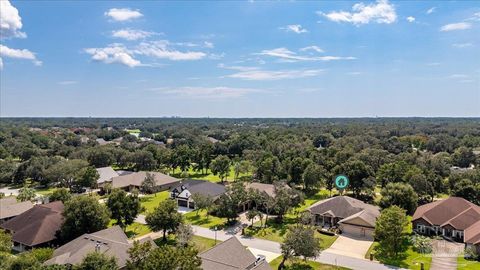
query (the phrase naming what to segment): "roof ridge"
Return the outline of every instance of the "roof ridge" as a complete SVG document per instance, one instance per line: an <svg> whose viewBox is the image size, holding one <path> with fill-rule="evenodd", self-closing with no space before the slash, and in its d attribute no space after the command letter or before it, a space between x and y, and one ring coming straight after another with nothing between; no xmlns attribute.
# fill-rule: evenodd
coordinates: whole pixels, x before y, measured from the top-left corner
<svg viewBox="0 0 480 270"><path fill-rule="evenodd" d="M450 224L451 221L463 214L471 209L475 211L475 209L471 206L469 207L463 211L454 216L450 219L446 221L442 224L439 226L443 226L449 224L453 226L454 225Z"/></svg>

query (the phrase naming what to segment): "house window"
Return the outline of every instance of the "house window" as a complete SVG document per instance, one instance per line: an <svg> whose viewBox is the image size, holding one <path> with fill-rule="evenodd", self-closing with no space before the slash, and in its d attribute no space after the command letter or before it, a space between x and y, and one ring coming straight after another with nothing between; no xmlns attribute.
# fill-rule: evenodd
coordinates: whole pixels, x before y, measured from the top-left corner
<svg viewBox="0 0 480 270"><path fill-rule="evenodd" d="M420 224L418 224L417 227L417 231L421 232L419 233L424 233L425 231L425 226Z"/></svg>

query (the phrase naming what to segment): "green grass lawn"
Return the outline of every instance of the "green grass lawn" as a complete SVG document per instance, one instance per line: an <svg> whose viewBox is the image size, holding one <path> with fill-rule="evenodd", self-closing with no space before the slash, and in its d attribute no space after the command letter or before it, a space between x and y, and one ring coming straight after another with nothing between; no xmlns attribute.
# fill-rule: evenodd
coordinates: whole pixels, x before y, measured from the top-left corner
<svg viewBox="0 0 480 270"><path fill-rule="evenodd" d="M331 193L327 190L322 189L315 194L306 197L302 205L294 209L289 213L284 216L283 224L277 223L273 218L269 218L268 224L267 228L260 228L259 222L255 223L256 227L246 229L247 234L255 237L277 242L283 242L288 226L296 223L297 215L306 210L310 206L316 202L320 200L328 198ZM327 248L336 240L337 236L330 236L317 233L317 236L322 239L322 247ZM333 191L332 195L336 193Z"/></svg>
<svg viewBox="0 0 480 270"><path fill-rule="evenodd" d="M193 168L189 168L188 173L188 178L192 179L196 179L207 180L213 182L219 182L221 181L218 175L213 175L213 174L210 170L210 169L206 170L206 173L195 171L194 172ZM234 180L234 170L232 165L230 169L229 175L226 177L225 181L230 181L230 182ZM173 175L172 173L172 176L178 178L182 178L181 173L181 172L178 168ZM251 172L246 174L240 174L239 177L251 176Z"/></svg>
<svg viewBox="0 0 480 270"><path fill-rule="evenodd" d="M411 246L406 252L404 257L397 259L388 259L374 256L374 258L382 263L389 265L405 268L417 270L421 270L421 263L423 263L426 270L430 269L431 260L432 260L431 256L427 254L428 255L421 254L412 250ZM378 242L374 242L370 247L368 251L365 256L366 260L370 258L370 254L374 251L374 247L378 245Z"/></svg>
<svg viewBox="0 0 480 270"><path fill-rule="evenodd" d="M199 252L199 253L211 248L212 247L216 245L215 240L199 236L193 236L191 242L192 240L192 242ZM221 242L217 240L217 244Z"/></svg>
<svg viewBox="0 0 480 270"><path fill-rule="evenodd" d="M194 211L187 213L184 215L186 222L192 225L195 225L212 229L216 226L220 229L224 227L227 220L226 218L220 218L215 216L209 215L207 218L206 212L207 214L206 210L200 210L197 216L197 211Z"/></svg>
<svg viewBox="0 0 480 270"><path fill-rule="evenodd" d="M476 261L467 260L462 256L457 258L457 270L476 270L480 269L480 262Z"/></svg>
<svg viewBox="0 0 480 270"><path fill-rule="evenodd" d="M59 189L54 187L50 187L48 188L35 188L35 193L39 194L43 196L47 196L51 194L56 190Z"/></svg>
<svg viewBox="0 0 480 270"><path fill-rule="evenodd" d="M129 237L127 238L132 238L144 235L150 233L151 231L148 227L147 225L142 224L134 222L126 227L125 232L125 234ZM115 225L117 220L111 219L108 225L108 227L111 227Z"/></svg>
<svg viewBox="0 0 480 270"><path fill-rule="evenodd" d="M305 261L298 259L294 259L296 260L288 260L286 263L286 270L341 270L345 270L349 269L344 267L322 264L318 262L313 261L309 261L305 262ZM282 260L282 256L280 256L275 259L269 263L272 269L276 270L281 262Z"/></svg>
<svg viewBox="0 0 480 270"><path fill-rule="evenodd" d="M140 198L141 204L143 208L144 206L144 211L141 213L145 214L153 211L155 207L157 207L160 202L169 198L169 191L164 191L153 194L147 195L143 197Z"/></svg>

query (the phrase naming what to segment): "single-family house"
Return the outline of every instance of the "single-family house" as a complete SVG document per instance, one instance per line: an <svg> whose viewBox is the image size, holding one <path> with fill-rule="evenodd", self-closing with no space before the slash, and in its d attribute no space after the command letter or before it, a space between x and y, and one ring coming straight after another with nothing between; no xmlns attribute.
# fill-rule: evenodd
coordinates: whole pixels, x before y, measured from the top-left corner
<svg viewBox="0 0 480 270"><path fill-rule="evenodd" d="M110 257L114 257L118 266L120 269L124 268L129 257L128 250L132 247L132 243L128 241L128 238L119 226L115 226L90 234L84 234L54 250L52 257L48 260L44 262L44 265L51 265L55 264L72 266L80 264L86 255L92 252L99 252ZM151 238L147 237L140 240L140 242L150 241L154 247L156 246Z"/></svg>
<svg viewBox="0 0 480 270"><path fill-rule="evenodd" d="M119 176L119 172L118 174L112 167L108 166L109 167L104 167L98 168L96 169L99 175L99 177L97 180L97 185L101 185L106 182L111 182L113 177L115 177Z"/></svg>
<svg viewBox="0 0 480 270"><path fill-rule="evenodd" d="M199 194L210 197L215 200L225 193L226 189L224 185L219 184L204 180L184 179L174 187L170 190L170 197L177 201L178 206L190 208L195 210L195 203L191 196L194 194Z"/></svg>
<svg viewBox="0 0 480 270"><path fill-rule="evenodd" d="M198 255L201 259L202 263L200 267L204 270L271 270L271 268L263 255L255 255L249 250L234 236L225 241L218 244L210 249L203 252Z"/></svg>
<svg viewBox="0 0 480 270"><path fill-rule="evenodd" d="M449 197L449 198L422 205L417 208L412 218L413 230L420 234L429 235L441 235L448 238L471 245L475 245L480 250L480 206L474 204L460 197Z"/></svg>
<svg viewBox="0 0 480 270"><path fill-rule="evenodd" d="M143 171L139 172L135 172L133 173L121 175L111 178L112 188L119 188L127 190L140 189L141 185L145 179L147 175L147 173L153 176L156 184L156 188L157 192L160 191L169 190L175 186L180 182L180 179L175 178L165 174L158 172L148 172Z"/></svg>
<svg viewBox="0 0 480 270"><path fill-rule="evenodd" d="M6 198L0 199L0 224L6 222L6 221L15 217L32 208L33 206L32 202L28 201L22 202L18 202L15 197L8 197Z"/></svg>
<svg viewBox="0 0 480 270"><path fill-rule="evenodd" d="M60 230L63 223L63 218L62 214L64 207L63 203L60 201L56 201L51 203L33 206L32 208L13 218L0 225L1 228L12 234L13 249L20 252L36 247L48 246L56 240L56 233Z"/></svg>
<svg viewBox="0 0 480 270"><path fill-rule="evenodd" d="M338 226L338 227L342 233L346 233L354 236L372 238L375 227L375 223L377 218L380 214L378 206L367 204L359 200L346 196L336 196L315 203L307 209L309 210L315 219L315 223L324 226Z"/></svg>

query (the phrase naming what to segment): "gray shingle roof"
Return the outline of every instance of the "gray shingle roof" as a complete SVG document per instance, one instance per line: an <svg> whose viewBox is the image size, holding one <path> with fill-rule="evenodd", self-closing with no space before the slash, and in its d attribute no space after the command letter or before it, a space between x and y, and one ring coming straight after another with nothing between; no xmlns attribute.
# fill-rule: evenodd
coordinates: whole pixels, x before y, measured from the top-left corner
<svg viewBox="0 0 480 270"><path fill-rule="evenodd" d="M210 182L211 181L201 180L185 179L180 182L174 189L183 186L192 194L196 194L196 193L215 198L225 193L226 189L224 185L219 184Z"/></svg>
<svg viewBox="0 0 480 270"><path fill-rule="evenodd" d="M371 214L378 216L379 212L378 207L371 205L365 203L359 200L346 196L338 196L319 201L308 208L311 213L314 214L322 215L328 212L335 217L342 219L347 218L364 210L368 210Z"/></svg>
<svg viewBox="0 0 480 270"><path fill-rule="evenodd" d="M99 178L97 181L98 184L110 181L114 177L116 177L120 175L111 167L101 167L103 168L98 168L96 169L99 174Z"/></svg>
<svg viewBox="0 0 480 270"><path fill-rule="evenodd" d="M82 262L83 258L89 253L94 252L98 246L100 252L108 256L116 258L117 264L120 268L124 267L129 257L128 251L132 246L122 229L118 226L114 226L91 234L85 234L75 239L56 249L53 254L51 259L47 260L44 264L46 265L59 264L63 264L76 265ZM153 241L149 238L146 238L141 241Z"/></svg>
<svg viewBox="0 0 480 270"><path fill-rule="evenodd" d="M0 199L0 220L17 216L33 207L33 204L29 201L22 202L18 202L15 197L10 197L6 198Z"/></svg>
<svg viewBox="0 0 480 270"><path fill-rule="evenodd" d="M271 268L265 260L257 260L257 257L253 255L250 251L246 249L236 237L233 237L223 242L218 244L212 248L203 252L198 255L202 260L202 270L239 270L246 270L270 270Z"/></svg>
<svg viewBox="0 0 480 270"><path fill-rule="evenodd" d="M149 172L142 171L140 172L136 172L119 176L112 178L112 188L121 188L131 186L141 186L142 182L145 180L147 173L153 174L157 186L160 186L175 183L181 180L159 172Z"/></svg>

